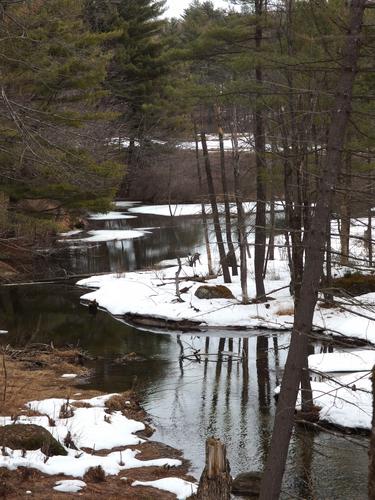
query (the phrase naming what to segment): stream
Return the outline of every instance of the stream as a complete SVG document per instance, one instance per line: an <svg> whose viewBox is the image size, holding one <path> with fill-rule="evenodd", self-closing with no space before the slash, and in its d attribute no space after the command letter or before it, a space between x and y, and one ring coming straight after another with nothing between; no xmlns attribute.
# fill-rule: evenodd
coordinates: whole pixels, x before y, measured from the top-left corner
<svg viewBox="0 0 375 500"><path fill-rule="evenodd" d="M198 479L204 463L204 444L207 437L215 436L225 440L233 476L247 470L262 470L271 436L275 411L274 388L281 379L290 334L259 331L240 333L218 331L205 335L148 332L127 325L101 311L91 316L78 298L85 292L77 287L65 284L42 284L29 286L0 287L0 329L8 330L9 334L0 336L1 342L22 346L28 343L52 343L56 346L68 344L79 345L96 359L91 363L95 369L93 377L84 382L84 387L110 392L118 392L135 387L156 429L153 439L181 449L192 464L192 472ZM62 271L76 274L119 273L138 269L153 268L161 261L196 252L202 246L203 234L200 220L193 216L173 218L139 214L133 219L90 222L93 229L147 229L145 236L137 239L88 244L84 242L74 244L60 243L60 251L53 255L54 264ZM352 436L356 442L325 432L314 432L296 428L291 442L282 498L327 499L367 499L367 436ZM179 360L182 349L186 356L198 350L204 355L198 360ZM117 358L134 351L141 360L119 363ZM322 344L315 344L315 353L328 348Z"/></svg>

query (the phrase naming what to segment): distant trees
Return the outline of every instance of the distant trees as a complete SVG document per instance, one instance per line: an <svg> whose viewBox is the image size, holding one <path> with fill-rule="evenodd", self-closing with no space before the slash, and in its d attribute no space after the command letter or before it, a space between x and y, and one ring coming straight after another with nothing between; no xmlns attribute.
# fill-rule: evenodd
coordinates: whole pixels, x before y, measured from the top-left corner
<svg viewBox="0 0 375 500"><path fill-rule="evenodd" d="M125 173L120 191L123 195L129 192L140 162L140 154L144 158L150 145L150 137L158 136L157 127L161 127L160 114L169 72L169 62L166 50L165 21L160 18L166 1L144 0L124 0L120 2L113 0L102 2L95 0L86 0L86 15L92 29L100 33L115 31L118 35L112 44L107 45L107 49L112 56L105 82L105 86L109 93L111 103L119 113L117 121L118 126L117 130L118 140L127 144L127 152L126 161L127 177L125 182Z"/></svg>

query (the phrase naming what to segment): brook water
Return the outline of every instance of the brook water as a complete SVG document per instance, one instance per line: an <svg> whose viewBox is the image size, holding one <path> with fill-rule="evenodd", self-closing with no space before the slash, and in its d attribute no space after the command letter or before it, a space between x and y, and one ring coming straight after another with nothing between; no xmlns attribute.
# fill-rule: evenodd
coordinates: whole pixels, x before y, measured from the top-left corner
<svg viewBox="0 0 375 500"><path fill-rule="evenodd" d="M92 317L78 299L84 290L73 286L61 284L0 288L0 329L9 329L9 334L0 338L2 342L20 345L37 342L80 345L96 358L93 364L96 373L84 386L114 393L135 387L157 430L152 438L183 450L185 457L191 460L193 473L198 478L203 465L205 439L213 434L226 442L233 475L248 470L260 470L264 465L275 413L274 388L281 378L289 335L258 332L236 336L219 331L203 336L152 333L127 326L102 311ZM62 270L77 273L120 272L155 266L159 261L197 251L203 240L201 224L196 217L173 218L143 215L135 219L92 223L95 227L116 229L153 228L144 238L91 245L81 243L74 246L63 245L61 251L54 256L54 263ZM285 479L283 498L328 499L367 499L367 437L355 436L356 444L326 432L313 433L297 428L292 440ZM199 361L179 360L182 349L186 356L197 350L204 354ZM118 364L116 359L131 352L137 353L141 360Z"/></svg>

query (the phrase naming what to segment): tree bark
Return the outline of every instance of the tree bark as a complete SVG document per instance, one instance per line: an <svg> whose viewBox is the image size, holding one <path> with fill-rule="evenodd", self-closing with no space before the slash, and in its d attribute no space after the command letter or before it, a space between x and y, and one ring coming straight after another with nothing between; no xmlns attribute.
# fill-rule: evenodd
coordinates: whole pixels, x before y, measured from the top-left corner
<svg viewBox="0 0 375 500"><path fill-rule="evenodd" d="M201 139L203 152L205 163L205 168L206 172L208 189L212 210L213 221L219 254L221 266L222 266L224 281L226 283L231 283L231 279L227 262L221 229L218 209L215 191L212 174L211 165L208 152L207 145L206 136L204 130L201 133Z"/></svg>
<svg viewBox="0 0 375 500"><path fill-rule="evenodd" d="M327 222L331 212L332 199L340 167L346 129L350 118L352 94L360 50L360 39L366 0L352 0L349 9L349 27L342 59L342 72L338 80L334 106L332 111L328 137L327 152L324 163L320 188L317 198L315 213L306 242L306 256L300 298L297 304L291 342L283 377L270 449L261 487L260 500L275 500L279 498L291 434L293 427L295 406L300 384L302 371L306 357L308 338L311 331L318 290L323 268L327 226Z"/></svg>
<svg viewBox="0 0 375 500"><path fill-rule="evenodd" d="M258 90L256 97L257 99L254 116L255 129L254 134L254 138L256 161L256 191L257 195L256 206L255 235L254 266L256 290L256 296L262 301L266 301L263 273L265 260L266 238L266 173L265 150L265 132L263 114L260 103L260 90ZM263 0L255 0L255 7L256 22L255 33L255 45L256 51L260 51L262 45L263 35L262 21L261 17L263 13ZM263 73L261 65L257 64L255 71L255 79L257 84L260 89L263 84Z"/></svg>
<svg viewBox="0 0 375 500"><path fill-rule="evenodd" d="M237 130L237 118L236 109L234 106L233 116L232 139L233 164L234 184L235 196L237 211L237 221L240 256L240 277L242 296L242 304L248 304L249 302L247 280L248 279L247 270L247 244L246 229L245 216L242 203L242 196L240 184L240 175L239 156Z"/></svg>
<svg viewBox="0 0 375 500"><path fill-rule="evenodd" d="M368 496L369 500L375 500L375 366L372 371L372 381L373 403L372 428L370 440L369 451L369 459L368 492Z"/></svg>
<svg viewBox="0 0 375 500"><path fill-rule="evenodd" d="M202 173L201 172L199 153L199 146L197 128L194 122L194 131L195 143L196 159L197 173L199 190L201 201L201 208L203 225L204 235L206 250L208 265L208 273L210 276L214 274L212 261L212 257L209 239L207 216L205 208L203 193Z"/></svg>
<svg viewBox="0 0 375 500"><path fill-rule="evenodd" d="M228 250L228 263L231 267L233 276L238 276L238 270L236 258L235 251L232 239L231 218L228 192L228 188L226 174L225 160L224 139L224 134L222 126L221 119L220 109L218 107L216 110L217 117L218 133L219 138L220 158L221 177L222 183L223 193L225 212L225 219L226 235Z"/></svg>
<svg viewBox="0 0 375 500"><path fill-rule="evenodd" d="M231 489L232 479L230 473L229 463L226 456L226 447L220 440L213 438L209 438L206 442L206 464L200 480L197 493L193 498L200 500L229 500L231 496Z"/></svg>

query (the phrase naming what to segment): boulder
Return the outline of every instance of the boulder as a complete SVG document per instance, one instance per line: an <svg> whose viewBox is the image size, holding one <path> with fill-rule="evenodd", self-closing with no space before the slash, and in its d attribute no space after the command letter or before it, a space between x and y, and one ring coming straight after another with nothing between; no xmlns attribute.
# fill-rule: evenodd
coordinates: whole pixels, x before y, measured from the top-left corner
<svg viewBox="0 0 375 500"><path fill-rule="evenodd" d="M0 426L0 447L6 447L15 450L36 450L41 449L43 453L49 456L60 455L67 455L67 452L63 446L54 438L48 430L40 426L32 424L10 424L12 425Z"/></svg>
<svg viewBox="0 0 375 500"><path fill-rule="evenodd" d="M260 486L262 478L262 472L244 472L246 473L241 473L233 480L232 487L232 493L239 495L245 495L251 497L258 498L260 491Z"/></svg>
<svg viewBox="0 0 375 500"><path fill-rule="evenodd" d="M200 299L235 299L231 291L226 286L222 285L218 285L212 286L203 285L198 287L195 293L195 296Z"/></svg>

